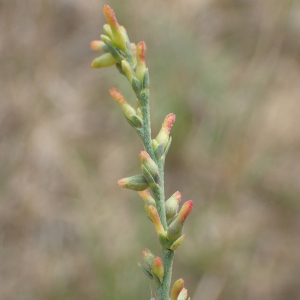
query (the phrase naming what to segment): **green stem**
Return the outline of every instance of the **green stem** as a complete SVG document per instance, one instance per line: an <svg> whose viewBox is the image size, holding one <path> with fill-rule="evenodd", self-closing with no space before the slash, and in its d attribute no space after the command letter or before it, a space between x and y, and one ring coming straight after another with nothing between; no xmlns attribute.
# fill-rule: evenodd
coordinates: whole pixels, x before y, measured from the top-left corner
<svg viewBox="0 0 300 300"><path fill-rule="evenodd" d="M152 145L151 133L150 116L149 95L149 90L143 90L140 95L139 97L139 101L142 107L143 121L143 127L140 135L143 142L146 150L152 159L156 162L156 160L154 152Z"/></svg>
<svg viewBox="0 0 300 300"><path fill-rule="evenodd" d="M163 249L163 256L164 272L165 270L163 282L162 284L158 286L158 294L159 300L168 300L169 298L169 294L170 286L171 282L172 268L175 252L175 251Z"/></svg>
<svg viewBox="0 0 300 300"><path fill-rule="evenodd" d="M153 149L152 145L151 132L150 115L149 100L149 94L148 90L142 92L139 98L142 107L143 119L144 123L143 128L140 135L144 144L146 150L149 154L152 159L158 164L159 170L159 174L161 178L161 186L158 188L153 190L156 203L157 210L160 217L161 222L166 232L167 230L167 224L165 210L164 180L164 165L165 159L164 157L157 161ZM157 289L159 300L169 300L169 294L171 281L173 260L175 252L171 250L167 250L163 249L164 278L162 284L158 285Z"/></svg>

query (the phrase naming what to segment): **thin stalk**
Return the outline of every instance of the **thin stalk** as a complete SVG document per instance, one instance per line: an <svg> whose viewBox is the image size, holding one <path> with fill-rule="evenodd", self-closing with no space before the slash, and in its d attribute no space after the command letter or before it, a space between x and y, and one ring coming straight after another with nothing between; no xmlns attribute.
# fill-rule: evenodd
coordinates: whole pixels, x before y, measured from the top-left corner
<svg viewBox="0 0 300 300"><path fill-rule="evenodd" d="M175 252L175 251L163 249L163 258L164 272L165 270L163 282L159 287L158 285L158 294L159 300L168 300L169 298L169 293L171 281L172 272L172 268Z"/></svg>
<svg viewBox="0 0 300 300"><path fill-rule="evenodd" d="M153 149L152 145L151 132L150 113L149 102L149 93L142 93L140 100L144 120L143 133L141 137L144 144L146 150L154 161L157 162ZM158 285L158 289L157 289L159 300L168 300L171 281L172 272L172 268L174 257L175 251L162 249L163 253L164 278L162 284ZM158 161L159 173L161 180L161 184L160 188L153 190L156 203L158 213L160 217L161 222L166 232L167 230L167 224L165 210L165 205L164 182L164 166L165 158L163 157Z"/></svg>
<svg viewBox="0 0 300 300"><path fill-rule="evenodd" d="M143 90L140 95L139 97L139 101L142 107L143 121L143 126L141 134L141 138L145 147L146 150L152 159L156 162L156 157L155 157L152 145L151 132L150 116L149 95L149 90Z"/></svg>

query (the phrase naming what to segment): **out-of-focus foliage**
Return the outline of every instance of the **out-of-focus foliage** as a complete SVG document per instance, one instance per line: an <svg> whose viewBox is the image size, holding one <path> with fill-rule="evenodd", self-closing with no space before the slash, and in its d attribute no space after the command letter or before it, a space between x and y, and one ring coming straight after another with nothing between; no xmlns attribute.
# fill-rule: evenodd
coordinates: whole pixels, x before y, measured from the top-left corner
<svg viewBox="0 0 300 300"><path fill-rule="evenodd" d="M299 217L300 171L300 2L288 0L125 0L106 1L115 11L120 23L126 27L132 42L146 41L147 47L147 65L150 69L153 133L157 133L166 114L172 112L178 116L172 130L173 142L167 158L166 173L166 197L180 189L184 201L194 199L195 207L185 227L187 236L175 257L173 280L183 277L193 300L280 300L300 298L300 221ZM124 118L119 107L109 96L108 89L114 87L121 89L128 99L134 100L128 84L115 68L91 71L90 64L95 55L89 48L90 41L98 38L105 21L102 12L104 2L97 0L0 0L0 166L1 187L0 220L0 299L5 300L83 300L150 299L150 285L137 266L143 247L159 250L155 232L145 216L143 202L136 193L118 188L117 179L138 173L141 143Z"/></svg>

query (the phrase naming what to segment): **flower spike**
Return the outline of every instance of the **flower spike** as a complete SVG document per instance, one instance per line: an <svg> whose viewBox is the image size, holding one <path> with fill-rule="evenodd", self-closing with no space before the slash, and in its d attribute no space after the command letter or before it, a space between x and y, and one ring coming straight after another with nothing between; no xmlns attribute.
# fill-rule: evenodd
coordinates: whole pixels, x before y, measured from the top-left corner
<svg viewBox="0 0 300 300"><path fill-rule="evenodd" d="M184 282L181 278L175 282L169 299L174 252L184 239L183 228L185 220L193 208L193 201L187 201L178 213L181 196L180 192L175 192L166 202L164 191L164 169L165 159L171 144L172 139L170 132L175 120L174 113L167 115L158 134L154 140L151 136L151 126L149 101L150 97L149 89L150 83L149 71L146 65L146 44L142 41L137 44L130 43L126 29L118 23L113 9L109 5L104 5L103 11L108 23L103 26L104 34L100 35L101 40L95 40L91 42L91 50L105 52L102 56L95 58L92 62L92 68L101 68L115 65L118 71L128 79L136 97L136 109L130 105L120 91L114 88L109 90L111 96L121 107L126 118L142 140L145 151L141 151L139 155L141 163L142 174L120 179L117 184L121 187L137 191L144 201L144 207L148 216L153 223L163 251L162 258L156 256L147 249L142 250L143 262L138 264L146 275L154 281L157 295L157 299L172 300L187 300L187 291L184 287Z"/></svg>

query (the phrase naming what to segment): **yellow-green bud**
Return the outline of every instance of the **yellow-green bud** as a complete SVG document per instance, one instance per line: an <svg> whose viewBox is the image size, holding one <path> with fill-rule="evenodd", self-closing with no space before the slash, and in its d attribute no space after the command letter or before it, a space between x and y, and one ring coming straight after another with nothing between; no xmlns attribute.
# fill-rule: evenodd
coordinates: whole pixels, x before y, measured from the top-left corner
<svg viewBox="0 0 300 300"><path fill-rule="evenodd" d="M180 292L183 288L184 287L184 283L183 279L178 279L174 284L172 289L171 296L170 300L177 300L178 296Z"/></svg>
<svg viewBox="0 0 300 300"><path fill-rule="evenodd" d="M126 60L122 60L122 63L121 61L122 68L126 75L129 81L131 82L134 75L132 69L130 65Z"/></svg>
<svg viewBox="0 0 300 300"><path fill-rule="evenodd" d="M113 56L109 53L106 53L96 58L92 61L91 67L93 68L97 68L108 67L113 66L117 62Z"/></svg>
<svg viewBox="0 0 300 300"><path fill-rule="evenodd" d="M121 187L134 190L137 191L141 191L147 189L149 186L143 175L135 175L133 176L121 179L118 181L118 185Z"/></svg>
<svg viewBox="0 0 300 300"><path fill-rule="evenodd" d="M167 220L168 220L174 217L176 214L178 210L180 201L181 201L181 195L179 191L178 191L172 195L165 203L165 207L166 215Z"/></svg>
<svg viewBox="0 0 300 300"><path fill-rule="evenodd" d="M125 98L117 89L113 88L112 87L109 91L112 97L121 107L127 119L131 120L131 116L136 114L136 113L133 107L127 102Z"/></svg>
<svg viewBox="0 0 300 300"><path fill-rule="evenodd" d="M110 26L112 34L112 38L115 45L119 47L120 49L124 51L126 48L126 42L127 38L126 37L126 33L123 31L116 18L113 10L107 5L105 5L103 11L106 18Z"/></svg>
<svg viewBox="0 0 300 300"><path fill-rule="evenodd" d="M170 241L175 242L178 238L182 236L183 225L184 225L185 220L193 208L193 201L189 200L191 201L187 201L182 207L178 215L175 219L169 226L167 232L168 238L169 236Z"/></svg>
<svg viewBox="0 0 300 300"><path fill-rule="evenodd" d="M171 113L165 119L161 128L161 129L156 138L157 143L159 144L163 142L164 144L164 148L167 146L169 139L171 129L175 121L176 116L175 115Z"/></svg>
<svg viewBox="0 0 300 300"><path fill-rule="evenodd" d="M146 46L145 42L139 42L136 48L136 56L137 60L136 75L137 79L142 83L144 78L144 76L146 69L145 59L146 51Z"/></svg>
<svg viewBox="0 0 300 300"><path fill-rule="evenodd" d="M160 257L156 257L154 260L153 265L153 270L155 275L162 281L164 277L164 269L161 258Z"/></svg>

